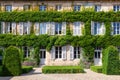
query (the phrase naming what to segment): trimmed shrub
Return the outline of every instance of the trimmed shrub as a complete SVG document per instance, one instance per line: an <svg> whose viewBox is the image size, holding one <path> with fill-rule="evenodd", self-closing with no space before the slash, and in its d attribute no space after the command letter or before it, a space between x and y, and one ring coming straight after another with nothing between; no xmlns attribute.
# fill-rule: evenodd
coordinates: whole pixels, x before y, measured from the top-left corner
<svg viewBox="0 0 120 80"><path fill-rule="evenodd" d="M22 73L27 73L33 70L33 67L31 66L22 66Z"/></svg>
<svg viewBox="0 0 120 80"><path fill-rule="evenodd" d="M4 63L3 61L3 67L2 72L4 76L16 76L20 75L22 70L21 67L21 62L19 53L19 49L17 47L11 46L9 47L5 50L4 60L3 58Z"/></svg>
<svg viewBox="0 0 120 80"><path fill-rule="evenodd" d="M115 75L120 74L120 69L119 65L120 67L119 53L116 47L112 46L110 46L104 50L103 53L103 57L104 55L103 60L103 73L106 74L111 75Z"/></svg>
<svg viewBox="0 0 120 80"><path fill-rule="evenodd" d="M90 69L95 72L100 73L102 73L102 66L91 66Z"/></svg>
<svg viewBox="0 0 120 80"><path fill-rule="evenodd" d="M2 65L2 63L3 51L4 50L0 49L0 65Z"/></svg>
<svg viewBox="0 0 120 80"><path fill-rule="evenodd" d="M42 69L42 73L46 73L44 74L49 73L84 73L83 67L82 69L80 66L44 66Z"/></svg>

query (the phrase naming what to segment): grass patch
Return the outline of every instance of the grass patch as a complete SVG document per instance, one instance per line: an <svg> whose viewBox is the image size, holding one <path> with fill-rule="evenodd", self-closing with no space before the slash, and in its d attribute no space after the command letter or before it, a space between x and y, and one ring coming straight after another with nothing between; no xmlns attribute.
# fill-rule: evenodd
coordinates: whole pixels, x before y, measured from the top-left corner
<svg viewBox="0 0 120 80"><path fill-rule="evenodd" d="M22 66L22 73L27 73L33 70L33 67L31 66Z"/></svg>
<svg viewBox="0 0 120 80"><path fill-rule="evenodd" d="M82 69L80 66L44 66L42 69L42 73L46 73L44 74L49 73L84 73L83 67Z"/></svg>
<svg viewBox="0 0 120 80"><path fill-rule="evenodd" d="M95 72L100 73L102 73L102 66L91 66L90 69Z"/></svg>

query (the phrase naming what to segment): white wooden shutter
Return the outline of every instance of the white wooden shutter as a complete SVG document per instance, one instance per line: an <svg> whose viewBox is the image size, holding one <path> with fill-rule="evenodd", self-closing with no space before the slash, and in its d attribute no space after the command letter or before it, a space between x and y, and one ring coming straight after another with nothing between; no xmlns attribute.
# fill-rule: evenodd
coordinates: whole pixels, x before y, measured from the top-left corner
<svg viewBox="0 0 120 80"><path fill-rule="evenodd" d="M102 32L101 28L102 26L100 25L102 24L97 22L97 33L98 35L102 34Z"/></svg>
<svg viewBox="0 0 120 80"><path fill-rule="evenodd" d="M91 34L94 35L94 23L95 22L91 21Z"/></svg>
<svg viewBox="0 0 120 80"><path fill-rule="evenodd" d="M16 34L16 23L14 21L12 24L12 32L15 36Z"/></svg>
<svg viewBox="0 0 120 80"><path fill-rule="evenodd" d="M53 46L51 50L51 59L54 60L55 58L55 47Z"/></svg>
<svg viewBox="0 0 120 80"><path fill-rule="evenodd" d="M1 22L2 32L4 35L5 33L5 22Z"/></svg>
<svg viewBox="0 0 120 80"><path fill-rule="evenodd" d="M62 59L65 60L66 60L66 46L63 46L62 49Z"/></svg>
<svg viewBox="0 0 120 80"><path fill-rule="evenodd" d="M38 35L39 35L39 23L37 21L35 24L35 34Z"/></svg>
<svg viewBox="0 0 120 80"><path fill-rule="evenodd" d="M101 25L101 34L104 35L105 33L105 27L103 22Z"/></svg>
<svg viewBox="0 0 120 80"><path fill-rule="evenodd" d="M23 22L19 22L19 34L22 35L23 35Z"/></svg>
<svg viewBox="0 0 120 80"><path fill-rule="evenodd" d="M28 21L27 26L27 34L30 34L30 30L31 30L32 23Z"/></svg>
<svg viewBox="0 0 120 80"><path fill-rule="evenodd" d="M77 30L76 25L77 27L76 22L74 22L73 25L73 35L76 36L77 34Z"/></svg>
<svg viewBox="0 0 120 80"><path fill-rule="evenodd" d="M82 35L81 34L81 27L80 22L77 22L77 27L78 25L77 29L78 27L78 36Z"/></svg>
<svg viewBox="0 0 120 80"><path fill-rule="evenodd" d="M50 34L50 30L51 32L50 27L50 22L47 22L46 25L46 32L49 36Z"/></svg>
<svg viewBox="0 0 120 80"><path fill-rule="evenodd" d="M62 22L62 35L66 35L66 22Z"/></svg>
<svg viewBox="0 0 120 80"><path fill-rule="evenodd" d="M70 60L73 60L74 58L74 47L72 46L70 46Z"/></svg>
<svg viewBox="0 0 120 80"><path fill-rule="evenodd" d="M114 25L113 27L113 22L111 22L111 33L113 36L114 28L113 30Z"/></svg>
<svg viewBox="0 0 120 80"><path fill-rule="evenodd" d="M51 22L51 27L50 25L51 31L51 35L54 35L55 33L55 22Z"/></svg>

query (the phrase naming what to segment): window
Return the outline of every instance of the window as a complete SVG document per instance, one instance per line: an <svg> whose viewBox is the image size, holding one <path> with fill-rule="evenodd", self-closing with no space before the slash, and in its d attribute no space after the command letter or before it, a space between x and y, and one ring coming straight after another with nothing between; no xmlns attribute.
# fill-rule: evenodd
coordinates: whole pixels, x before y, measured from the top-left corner
<svg viewBox="0 0 120 80"><path fill-rule="evenodd" d="M46 29L46 25L48 24L44 23L40 23L40 34L47 34Z"/></svg>
<svg viewBox="0 0 120 80"><path fill-rule="evenodd" d="M114 5L113 7L113 11L118 12L116 11L120 11L120 5Z"/></svg>
<svg viewBox="0 0 120 80"><path fill-rule="evenodd" d="M55 23L55 34L61 34L62 30L62 23Z"/></svg>
<svg viewBox="0 0 120 80"><path fill-rule="evenodd" d="M74 59L80 58L80 47L74 47Z"/></svg>
<svg viewBox="0 0 120 80"><path fill-rule="evenodd" d="M40 58L45 59L46 57L46 51L45 47L41 47L40 50Z"/></svg>
<svg viewBox="0 0 120 80"><path fill-rule="evenodd" d="M91 29L92 34L95 35L103 35L105 32L105 28L104 23L94 22L92 22Z"/></svg>
<svg viewBox="0 0 120 80"><path fill-rule="evenodd" d="M10 12L12 11L12 5L5 5L5 11Z"/></svg>
<svg viewBox="0 0 120 80"><path fill-rule="evenodd" d="M28 27L29 27L27 22L24 22L23 25L23 34L28 34Z"/></svg>
<svg viewBox="0 0 120 80"><path fill-rule="evenodd" d="M30 55L30 51L29 47L23 47L24 57L29 57Z"/></svg>
<svg viewBox="0 0 120 80"><path fill-rule="evenodd" d="M113 35L120 34L120 22L114 22L112 23Z"/></svg>
<svg viewBox="0 0 120 80"><path fill-rule="evenodd" d="M5 34L6 33L12 33L12 23L10 22L6 22Z"/></svg>
<svg viewBox="0 0 120 80"><path fill-rule="evenodd" d="M94 58L99 58L97 59L101 58L101 48L97 48L95 49Z"/></svg>
<svg viewBox="0 0 120 80"><path fill-rule="evenodd" d="M0 21L0 34L2 34L2 23Z"/></svg>
<svg viewBox="0 0 120 80"><path fill-rule="evenodd" d="M62 58L62 47L55 47L55 58Z"/></svg>
<svg viewBox="0 0 120 80"><path fill-rule="evenodd" d="M60 5L56 5L56 11L60 11L62 8L62 6Z"/></svg>
<svg viewBox="0 0 120 80"><path fill-rule="evenodd" d="M29 11L30 9L30 5L24 5L23 7L24 11Z"/></svg>
<svg viewBox="0 0 120 80"><path fill-rule="evenodd" d="M39 8L40 11L46 11L46 5L40 5Z"/></svg>
<svg viewBox="0 0 120 80"><path fill-rule="evenodd" d="M80 5L74 5L74 11L80 11Z"/></svg>
<svg viewBox="0 0 120 80"><path fill-rule="evenodd" d="M73 25L73 35L77 36L75 35L81 35L82 33L81 34L81 29L80 22L74 22Z"/></svg>
<svg viewBox="0 0 120 80"><path fill-rule="evenodd" d="M99 5L95 5L95 11L98 12L101 10L101 6Z"/></svg>

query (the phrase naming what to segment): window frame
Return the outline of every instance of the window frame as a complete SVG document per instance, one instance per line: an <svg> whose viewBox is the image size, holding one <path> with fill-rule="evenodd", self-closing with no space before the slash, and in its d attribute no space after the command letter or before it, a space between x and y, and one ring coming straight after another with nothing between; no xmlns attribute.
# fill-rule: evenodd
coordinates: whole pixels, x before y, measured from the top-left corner
<svg viewBox="0 0 120 80"><path fill-rule="evenodd" d="M101 57L102 52L102 48L97 47L96 49L95 47L94 54L94 59L100 59Z"/></svg>
<svg viewBox="0 0 120 80"><path fill-rule="evenodd" d="M96 12L100 12L101 11L101 5L95 5L94 8ZM98 9L99 7L100 9L100 10Z"/></svg>
<svg viewBox="0 0 120 80"><path fill-rule="evenodd" d="M80 10L81 6L82 5L74 5L73 10L74 11L80 11L81 9Z"/></svg>
<svg viewBox="0 0 120 80"><path fill-rule="evenodd" d="M81 55L81 47L76 46L78 47L73 47L74 49L73 55L74 59L80 59ZM75 48L76 48L76 49L75 50ZM75 58L75 56L76 56L76 57Z"/></svg>
<svg viewBox="0 0 120 80"><path fill-rule="evenodd" d="M56 11L61 11L62 7L62 5L60 4L58 5L56 5L55 8Z"/></svg>
<svg viewBox="0 0 120 80"><path fill-rule="evenodd" d="M74 36L78 36L82 35L82 33L81 22L73 22L73 34ZM79 24L79 25L78 26L78 24Z"/></svg>
<svg viewBox="0 0 120 80"><path fill-rule="evenodd" d="M120 22L112 22L112 31L113 29L112 34L115 35L120 35Z"/></svg>
<svg viewBox="0 0 120 80"><path fill-rule="evenodd" d="M55 49L55 59L62 59L62 47L60 46L56 46ZM56 50L56 48L57 48L57 49ZM61 48L61 49L60 50L60 48Z"/></svg>
<svg viewBox="0 0 120 80"><path fill-rule="evenodd" d="M61 35L62 33L62 23L55 23L55 35Z"/></svg>
<svg viewBox="0 0 120 80"><path fill-rule="evenodd" d="M29 5L23 5L23 11L30 11L30 9L31 5L27 4Z"/></svg>
<svg viewBox="0 0 120 80"><path fill-rule="evenodd" d="M39 11L46 11L47 7L46 5L39 5Z"/></svg>
<svg viewBox="0 0 120 80"><path fill-rule="evenodd" d="M24 58L28 58L30 55L30 50L28 46L23 46L22 49L23 47ZM25 49L26 47L26 51Z"/></svg>
<svg viewBox="0 0 120 80"><path fill-rule="evenodd" d="M120 11L120 5L113 5L113 11L115 12Z"/></svg>
<svg viewBox="0 0 120 80"><path fill-rule="evenodd" d="M12 10L12 5L5 5L5 11L7 12L11 12ZM9 9L8 10L8 8L9 8Z"/></svg>

